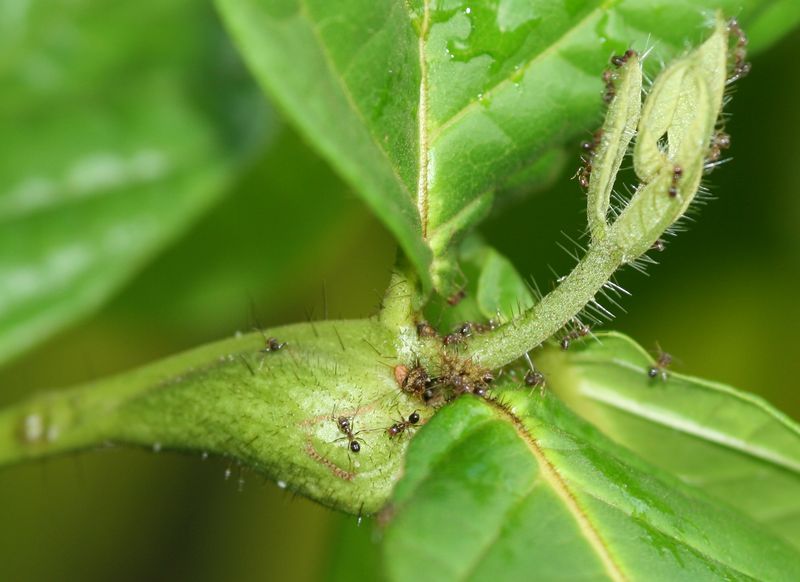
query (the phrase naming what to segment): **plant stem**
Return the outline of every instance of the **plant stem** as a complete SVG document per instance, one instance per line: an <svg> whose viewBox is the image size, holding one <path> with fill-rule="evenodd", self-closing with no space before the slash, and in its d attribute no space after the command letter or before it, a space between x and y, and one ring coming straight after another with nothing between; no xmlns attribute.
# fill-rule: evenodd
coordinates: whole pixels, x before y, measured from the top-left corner
<svg viewBox="0 0 800 582"><path fill-rule="evenodd" d="M622 263L623 251L609 240L591 245L586 255L552 292L520 317L507 323L489 334L475 336L469 343L467 349L470 356L476 364L492 369L508 364L543 343L572 319L589 303Z"/></svg>

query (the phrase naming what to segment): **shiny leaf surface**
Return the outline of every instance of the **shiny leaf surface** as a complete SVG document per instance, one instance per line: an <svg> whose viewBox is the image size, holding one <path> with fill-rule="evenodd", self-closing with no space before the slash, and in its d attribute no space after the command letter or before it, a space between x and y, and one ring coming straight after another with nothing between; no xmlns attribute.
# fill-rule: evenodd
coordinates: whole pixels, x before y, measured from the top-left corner
<svg viewBox="0 0 800 582"><path fill-rule="evenodd" d="M148 1L114 9L95 0L77 2L35 2L0 18L5 33L0 35L0 124L3 128L0 149L0 360L8 359L101 303L105 298L215 200L251 147L261 140L266 113L206 4L185 1L173 2Z"/></svg>
<svg viewBox="0 0 800 582"><path fill-rule="evenodd" d="M657 361L631 340L619 334L598 334L599 342L585 341L566 352L551 351L536 360L548 376L548 385L574 409L614 440L632 450L649 462L737 508L800 547L800 426L760 398L725 385L666 371L663 378ZM653 365L657 378L651 378L648 373Z"/></svg>
<svg viewBox="0 0 800 582"><path fill-rule="evenodd" d="M647 465L573 416L553 397L538 398L518 391L504 395L506 407L465 396L438 413L410 444L404 476L396 489L385 544L387 569L391 580L518 580L539 579L636 580L792 579L800 574L800 558L793 549L729 507L714 505L706 496Z"/></svg>
<svg viewBox="0 0 800 582"><path fill-rule="evenodd" d="M715 0L676 3L670 0L632 0L612 4L596 0L515 2L506 0L476 3L463 0L450 2L366 0L333 3L322 0L216 0L254 73L286 112L365 199L390 228L427 283L433 283L442 296L450 297L462 283L455 253L459 238L489 212L495 193L545 153L595 127L602 104L601 72L614 52L652 47L649 72L707 34L712 9L739 17L743 24L758 23L756 44L765 45L788 28L760 24L770 10L788 11L782 2ZM788 14L787 18L796 23L800 15Z"/></svg>

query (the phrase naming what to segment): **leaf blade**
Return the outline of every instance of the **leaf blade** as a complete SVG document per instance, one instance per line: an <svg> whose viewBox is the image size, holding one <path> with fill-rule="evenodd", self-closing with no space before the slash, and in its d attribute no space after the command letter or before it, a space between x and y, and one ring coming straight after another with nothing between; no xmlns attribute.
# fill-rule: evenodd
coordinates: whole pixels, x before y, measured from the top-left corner
<svg viewBox="0 0 800 582"><path fill-rule="evenodd" d="M186 2L167 5L157 2L114 11L103 10L97 1L59 7L39 1L32 4L21 26L5 39L9 60L0 64L4 134L0 162L0 225L0 360L5 361L99 305L158 250L166 244L212 204L263 135L265 111L258 103L252 85L236 66L222 65L228 50L207 9ZM155 19L164 24L182 22L178 35L165 26L158 34L141 34ZM204 74L225 84L224 89L200 92ZM248 106L252 114L242 124L227 108Z"/></svg>
<svg viewBox="0 0 800 582"><path fill-rule="evenodd" d="M733 505L800 547L800 504L793 493L800 484L800 429L795 422L760 398L725 385L670 372L667 382L649 380L646 372L653 363L651 357L630 339L618 333L598 334L601 343L582 343L566 354L547 353L540 361L548 372L549 385L567 404L613 439L654 464L705 490L709 494Z"/></svg>
<svg viewBox="0 0 800 582"><path fill-rule="evenodd" d="M708 498L635 459L594 430L579 423L553 398L539 400L506 392L506 409L465 397L439 412L410 444L405 475L395 490L394 518L386 534L387 567L392 579L402 579L413 571L423 579L455 580L492 578L517 579L558 571L593 579L673 579L686 576L696 579L779 577L796 568L796 554L787 546L750 529L756 526L727 507L711 505ZM547 550L537 561L527 559L540 548ZM472 456L449 455L450 450L472 452ZM513 517L498 510L498 504L512 509ZM556 536L543 523L560 527ZM438 453L438 462L431 463L430 453ZM513 420L507 411L512 409L519 420ZM549 570L554 560L561 570ZM726 533L716 535L723 525ZM416 566L426 563L424 571Z"/></svg>

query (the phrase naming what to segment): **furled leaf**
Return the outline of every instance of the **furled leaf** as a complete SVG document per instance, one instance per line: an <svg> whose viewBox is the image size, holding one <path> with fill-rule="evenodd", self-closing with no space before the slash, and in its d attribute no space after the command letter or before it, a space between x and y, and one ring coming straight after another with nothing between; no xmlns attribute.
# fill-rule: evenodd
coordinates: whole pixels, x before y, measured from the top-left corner
<svg viewBox="0 0 800 582"><path fill-rule="evenodd" d="M654 49L648 65L650 71L707 35L714 9L739 18L743 25L759 22L757 43L763 45L790 27L761 17L784 2L753 0L706 0L698 2L675 2L671 0L631 0L619 3L553 0L471 2L467 0L444 2L389 0L216 0L255 75L290 116L365 199L390 228L427 283L449 298L462 283L455 253L458 239L489 211L495 190L551 149L583 134L599 123L602 86L600 75L611 54L633 47ZM800 15L789 13L786 20L796 23Z"/></svg>
<svg viewBox="0 0 800 582"><path fill-rule="evenodd" d="M655 362L642 348L626 337L615 333L604 333L597 336L598 341L585 341L566 352L552 350L537 358L537 363L547 375L548 385L576 411L598 427L611 438L629 448L648 461L717 498L727 502L800 547L800 426L756 396L738 391L728 386L669 372L665 381L656 367L656 378L649 377L648 372Z"/></svg>
<svg viewBox="0 0 800 582"><path fill-rule="evenodd" d="M702 493L661 474L574 417L554 397L537 398L519 392L505 394L506 407L465 396L438 413L409 446L405 475L395 490L393 506L388 512L392 519L385 537L386 567L391 580L528 580L532 579L645 580L793 579L800 575L800 557L793 548L727 506L717 506Z"/></svg>
<svg viewBox="0 0 800 582"><path fill-rule="evenodd" d="M0 149L0 361L6 360L95 307L217 198L240 162L263 133L265 112L250 81L244 76L207 5L190 1L168 2L149 0L113 8L98 0L4 3L0 16Z"/></svg>

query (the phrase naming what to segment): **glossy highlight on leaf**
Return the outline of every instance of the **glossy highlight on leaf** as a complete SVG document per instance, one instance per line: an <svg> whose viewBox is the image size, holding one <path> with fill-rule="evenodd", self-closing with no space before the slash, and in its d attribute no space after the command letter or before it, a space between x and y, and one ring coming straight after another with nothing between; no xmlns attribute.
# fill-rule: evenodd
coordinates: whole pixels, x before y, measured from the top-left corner
<svg viewBox="0 0 800 582"><path fill-rule="evenodd" d="M613 52L653 47L652 63L673 58L708 29L709 16L716 9L739 16L743 25L761 13L763 1L710 0L677 5L670 0L644 0L615 3L586 0L576 2L540 0L523 3L494 0L487 2L413 0L356 0L344 3L321 0L216 0L219 7L254 74L284 110L388 226L419 273L426 290L432 285L446 298L457 292L461 284L456 251L459 242L490 210L495 192L513 175L534 164L542 156L598 127L601 107L601 73ZM670 13L670 26L663 26L662 14Z"/></svg>
<svg viewBox="0 0 800 582"><path fill-rule="evenodd" d="M679 483L618 447L569 413L554 397L528 396L524 390L502 394L502 406L466 396L438 413L410 444L404 477L398 485L389 514L391 521L385 536L385 556L389 580L526 580L535 572L538 579L553 579L568 575L570 579L647 580L789 579L800 574L800 554L729 507L715 505L702 493Z"/></svg>
<svg viewBox="0 0 800 582"><path fill-rule="evenodd" d="M623 334L599 333L596 340L577 343L569 352L547 351L536 361L547 371L548 386L574 410L600 429L612 439L630 449L649 462L737 508L800 548L800 426L760 398L725 385L668 371L666 380L647 376L654 359Z"/></svg>
<svg viewBox="0 0 800 582"><path fill-rule="evenodd" d="M151 0L111 10L101 1L68 2L35 0L19 13L26 16L1 39L0 94L0 255L0 361L6 361L96 307L218 198L263 136L267 116L256 89L236 63L208 7L191 1L167 2ZM230 111L241 106L250 110L244 124ZM209 82L224 88L209 89Z"/></svg>

